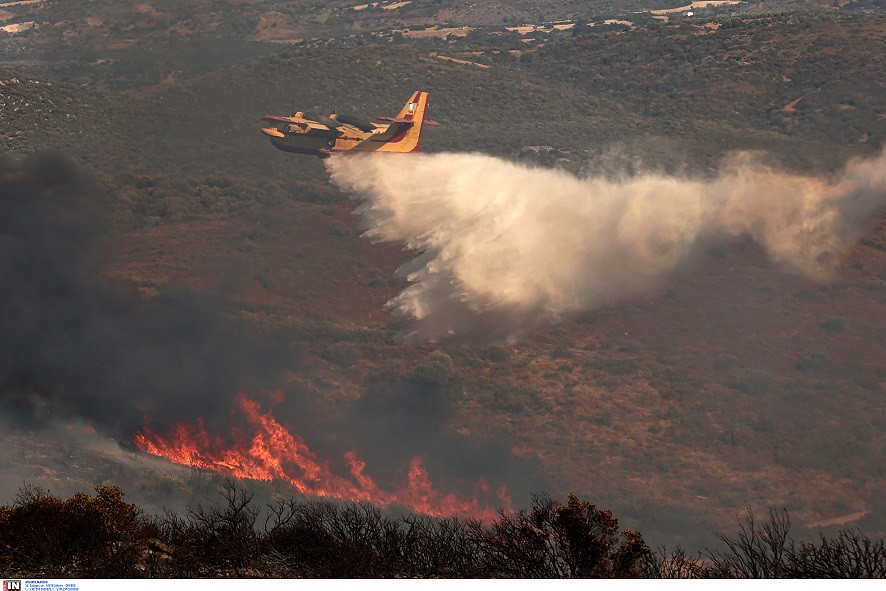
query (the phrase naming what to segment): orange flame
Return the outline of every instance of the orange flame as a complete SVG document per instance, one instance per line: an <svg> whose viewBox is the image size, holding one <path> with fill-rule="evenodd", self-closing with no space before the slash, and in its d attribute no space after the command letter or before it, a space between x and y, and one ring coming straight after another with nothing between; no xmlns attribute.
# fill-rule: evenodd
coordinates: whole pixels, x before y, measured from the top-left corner
<svg viewBox="0 0 886 591"><path fill-rule="evenodd" d="M234 400L254 430L250 442L234 432L235 445L226 448L219 438L212 438L201 418L192 424L178 423L166 438L146 427L135 435L135 443L140 449L176 463L244 478L267 481L282 478L302 493L351 501L365 501L382 506L398 503L418 512L437 517L464 516L490 521L498 515L498 511L489 504L490 488L484 480L479 481L476 495L469 501L454 493L443 493L435 489L419 456L411 460L407 484L393 492L380 489L373 479L364 472L366 465L352 450L344 454L351 478L343 477L332 473L327 462L317 458L300 436L289 431L269 413L262 414L258 403L241 393ZM496 495L498 505L506 512L512 511L512 504L503 485Z"/></svg>

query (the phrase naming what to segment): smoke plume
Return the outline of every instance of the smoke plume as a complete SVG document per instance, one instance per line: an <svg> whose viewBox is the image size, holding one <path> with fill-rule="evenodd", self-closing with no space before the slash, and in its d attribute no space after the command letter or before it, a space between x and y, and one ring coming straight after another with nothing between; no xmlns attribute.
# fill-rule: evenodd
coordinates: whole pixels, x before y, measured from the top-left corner
<svg viewBox="0 0 886 591"><path fill-rule="evenodd" d="M95 252L108 249L114 234L105 214L115 199L61 155L40 154L18 162L0 159L0 332L0 425L5 433L13 429L38 431L40 441L63 441L59 434L74 424L95 429L97 437L108 437L131 450L134 435L148 426L153 432L167 434L178 424L199 422L213 437L224 438L235 430L246 433L251 426L232 410L232 401L240 391L262 402L261 413L272 412L282 424L304 438L310 448L338 474L349 474L344 454L350 450L367 463L366 474L389 488L403 483L412 456L424 456L424 465L443 490L462 481L473 485L483 476L494 486L504 483L523 491L519 484L535 482L532 464L514 456L505 445L458 434L447 426L454 411L445 393L431 383L405 378L370 387L360 401L328 403L290 383L289 373L301 371L302 347L287 330L263 331L238 320L222 300L189 290L161 288L160 296L145 298L131 285L104 277ZM0 487L0 504L27 468L11 468L17 462L8 449L0 457L6 488ZM78 439L64 438L79 447Z"/></svg>
<svg viewBox="0 0 886 591"><path fill-rule="evenodd" d="M89 259L106 227L105 216L111 197L63 157L43 153L21 162L0 162L0 327L0 408L24 425L83 417L104 433L124 441L151 415L161 426L198 415L225 416L231 391L274 386L276 377L298 358L298 352L270 338L257 339L228 317L215 298L184 290L170 291L150 300L142 299L132 286L106 279Z"/></svg>
<svg viewBox="0 0 886 591"><path fill-rule="evenodd" d="M366 237L374 241L398 242L421 254L398 270L410 285L386 305L408 321L406 339L472 338L517 340L538 327L555 324L581 313L653 290L686 260L701 239L747 235L765 248L772 262L821 282L829 279L859 234L858 223L886 202L886 151L873 159L850 162L839 177L832 180L788 174L765 165L758 156L742 153L729 158L714 178L692 179L649 173L626 178L578 177L564 171L531 167L480 154L351 155L327 160L333 181L362 202L354 212L362 216Z"/></svg>

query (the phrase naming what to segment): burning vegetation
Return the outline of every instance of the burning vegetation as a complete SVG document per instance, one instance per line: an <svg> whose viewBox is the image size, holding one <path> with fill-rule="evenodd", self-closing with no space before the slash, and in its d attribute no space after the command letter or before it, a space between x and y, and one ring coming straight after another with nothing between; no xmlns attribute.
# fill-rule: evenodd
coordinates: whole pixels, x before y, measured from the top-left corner
<svg viewBox="0 0 886 591"><path fill-rule="evenodd" d="M137 432L159 450L182 433L201 442L183 463L233 475L243 471L335 499L362 499L439 515L473 515L503 505L497 487L504 481L519 508L528 490L577 490L613 507L652 540L660 523L667 534L714 530L714 521L744 504L789 506L802 524L841 514L870 515L865 527L882 536L876 460L883 441L874 410L884 380L875 292L882 281L882 234L840 268L847 276L832 288L776 279L732 242L694 255L734 282L669 283L652 308L631 305L605 310L539 333L522 348L400 347L380 304L408 286L388 276L406 255L376 256L358 236L321 168L280 166L251 144L242 114L299 97L311 105L352 93L357 104L373 104L388 92L370 84L349 90L332 83L345 68L393 74L410 64L418 77L432 81L452 119L435 149L485 150L512 156L557 135L546 161L568 155L567 169L611 172L606 151L616 137L632 161L642 137L668 137L639 147L658 156L669 177L689 152L689 169L703 171L728 147L762 148L807 170L854 153L873 154L879 145L869 52L882 36L873 16L818 23L816 15L776 27L771 18L726 23L715 37L671 28L597 40L586 37L525 51L519 62L495 51L469 59L496 64L484 70L371 47L337 51L294 50L190 80L184 75L159 89L121 95L4 73L8 149L26 153L57 145L97 170L114 197L104 200L69 163L37 157L24 164L3 161L0 232L3 236L0 379L4 419L49 440L43 425L79 419L126 446ZM545 289L528 305L503 307L527 322L475 322L475 308L494 321L499 299L466 279L496 278L486 266L459 283L478 304L466 315L465 334L522 336L553 310L553 324L597 305ZM425 329L451 299L453 284L442 279L464 269L464 257L445 257L475 226L481 239L508 236L445 214L454 236L434 236L409 291L433 314L415 322ZM428 350L445 362L433 364L438 392L423 384L392 404L372 404L375 381L406 383L430 366ZM242 406L229 410L229 395L281 386L292 400L250 416ZM642 252L667 263L682 243L661 232ZM808 47L778 65L746 55L748 47L767 45L782 60L778 47ZM541 129L521 124L527 112L570 112L570 120ZM298 71L301 75L255 92L255 71ZM208 119L224 121L224 133L245 138L246 144L205 132ZM465 457L465 448L489 448L492 437L501 437L501 453ZM94 251L127 251L118 261L97 268ZM770 110L818 87L793 113ZM687 72L684 64L715 54L731 56ZM410 405L437 397L447 404L423 414ZM554 257L536 276L547 276L575 257ZM635 92L650 70L661 83L650 92ZM489 240L485 252L511 254L507 241ZM115 222L99 225L92 209L110 209ZM549 235L560 241L573 237L558 223ZM201 277L188 285L201 293L184 291L175 279ZM642 216L627 216L626 230L642 227ZM533 472L551 480L550 486L526 482ZM286 434L270 435L263 420L274 421ZM508 138L489 133L512 121ZM841 85L821 85L838 68ZM250 454L256 442L269 454L260 459ZM652 221L681 232L662 214ZM572 93L550 92L568 79ZM512 467L536 459L544 469ZM544 195L560 182L538 182ZM152 139L136 145L126 139L135 135ZM496 110L479 108L496 95ZM735 98L736 79L748 98Z"/></svg>
<svg viewBox="0 0 886 591"><path fill-rule="evenodd" d="M447 430L446 419L452 415L451 401L429 381L387 381L352 403L326 407L295 387L270 391L269 400L275 401L274 414L262 411L258 402L240 394L232 414L225 392L264 391L287 380L285 374L298 367L301 353L284 334L257 334L236 321L217 301L186 289L146 299L128 286L103 277L90 258L103 232L101 207L107 195L67 160L59 156L41 155L19 162L0 163L0 186L8 198L0 202L0 233L8 240L0 273L7 289L0 300L0 317L9 328L0 338L0 367L1 405L18 424L38 429L80 418L101 434L181 464L243 478L290 483L299 492L332 499L400 506L432 516L461 516L489 520L512 504L503 483L526 483L529 470L515 461L510 450ZM151 425L142 427L146 415Z"/></svg>
<svg viewBox="0 0 886 591"><path fill-rule="evenodd" d="M456 493L442 493L435 488L420 456L412 457L406 484L394 491L382 490L365 471L366 465L353 451L345 452L344 458L349 468L351 479L334 474L328 464L311 451L302 437L288 430L269 413L262 413L258 403L241 393L235 399L236 405L247 420L251 433L244 433L237 429L232 430L233 445L226 445L222 438L211 436L200 418L193 423L180 423L165 437L146 427L135 436L136 445L143 450L176 463L244 478L268 481L281 478L302 493L322 497L356 502L363 501L386 507L393 504L403 505L416 512L436 517L465 516L488 521L494 518L500 508L512 512L511 501L503 484L494 496L489 486L482 478L477 484L477 492L472 499L461 498Z"/></svg>

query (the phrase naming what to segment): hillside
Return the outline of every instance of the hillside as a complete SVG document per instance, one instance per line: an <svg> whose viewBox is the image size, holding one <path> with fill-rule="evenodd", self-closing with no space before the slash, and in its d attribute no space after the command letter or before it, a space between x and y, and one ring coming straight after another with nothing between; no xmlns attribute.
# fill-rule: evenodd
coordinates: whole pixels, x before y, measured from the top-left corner
<svg viewBox="0 0 886 591"><path fill-rule="evenodd" d="M372 245L361 236L349 197L330 183L323 163L276 152L257 131L260 116L302 108L390 116L417 87L431 92L431 115L445 126L427 132L427 152L476 151L583 174L662 170L700 178L711 174L725 155L738 148L764 151L767 161L799 172L834 173L851 156L869 156L881 149L883 79L884 29L881 14L818 14L732 15L703 26L678 21L617 34L564 36L539 45L449 46L288 47L151 85L137 60L129 90L85 87L11 70L1 71L5 154L12 157L48 150L61 150L106 191L105 232L89 245L89 259L101 272L89 281L120 280L150 306L182 290L213 297L208 323L233 321L255 339L266 338L299 351L272 365L267 387L284 389L289 407L261 397L262 404L337 462L346 446L356 444L370 474L383 481L398 478L413 445L425 452L429 470L471 480L486 471L507 481L517 500L542 486L556 495L570 491L612 509L653 543L703 544L747 505L787 507L802 526L853 515L869 535L886 532L882 467L886 261L886 217L881 209L832 282L821 284L780 270L750 241L713 242L655 292L537 332L521 343L403 345L384 304L406 286L394 271L414 256L397 245ZM211 426L224 430L235 385L198 409ZM84 417L130 450L133 436L120 436L118 424ZM152 464L133 462L129 467L150 491ZM173 470L170 496L198 487ZM63 467L34 480L63 488ZM133 401L124 414L141 415L144 401Z"/></svg>
<svg viewBox="0 0 886 591"><path fill-rule="evenodd" d="M153 0L131 4L102 0L27 0L3 3L0 13L0 57L7 65L60 80L120 88L148 85L193 75L258 56L276 53L280 46L327 47L382 45L404 45L443 48L507 46L517 51L546 43L548 39L640 29L663 23L694 22L701 24L726 15L821 10L838 14L876 13L876 4L870 0L849 0L835 4L821 0L710 0L689 3L678 0L631 0L614 5L610 2L561 0L551 2L484 0L421 0L356 3L349 0L321 2L271 0L198 2L187 3Z"/></svg>

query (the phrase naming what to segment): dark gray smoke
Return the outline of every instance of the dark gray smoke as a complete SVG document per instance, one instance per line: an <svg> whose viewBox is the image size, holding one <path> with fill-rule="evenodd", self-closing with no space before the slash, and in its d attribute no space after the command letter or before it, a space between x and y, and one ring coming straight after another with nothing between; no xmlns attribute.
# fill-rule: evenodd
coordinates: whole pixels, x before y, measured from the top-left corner
<svg viewBox="0 0 886 591"><path fill-rule="evenodd" d="M159 297L144 298L128 285L108 279L89 261L106 230L105 217L111 198L62 156L38 155L21 162L0 161L0 410L7 423L33 429L81 419L126 447L131 447L134 434L148 421L152 431L166 434L175 423L203 419L210 433L224 437L238 418L231 401L239 391L264 402L264 410L304 437L314 452L344 469L340 453L352 450L367 461L367 473L382 480L397 480L413 455L424 455L432 477L470 480L484 474L494 486L512 477L528 482L527 471L504 446L477 442L451 431L446 424L453 412L446 397L431 384L398 380L371 389L366 398L346 408L326 406L287 384L286 372L297 371L302 353L284 333L262 334L227 315L221 302L209 296L184 290L163 292ZM271 406L263 391L285 387L285 401Z"/></svg>
<svg viewBox="0 0 886 591"><path fill-rule="evenodd" d="M483 440L463 435L454 430L451 420L455 414L444 390L437 385L422 379L393 381L379 381L349 409L344 420L350 434L349 440L368 466L386 467L375 473L380 483L390 486L403 481L403 471L413 457L420 455L433 478L448 483L461 483L467 490L483 478L494 487L507 482L514 501L521 504L528 501L526 494L548 488L535 461L528 458L516 458L503 441Z"/></svg>
<svg viewBox="0 0 886 591"><path fill-rule="evenodd" d="M224 316L213 298L186 291L170 292L150 301L140 298L130 287L102 278L84 257L104 229L102 208L108 205L108 197L62 157L39 155L19 164L6 163L0 170L0 316L0 384L3 406L23 422L72 416L87 418L99 429L124 440L143 423L146 414L166 424L200 415L216 416L226 410L231 392L270 386L285 363L294 361L294 352L253 338Z"/></svg>

